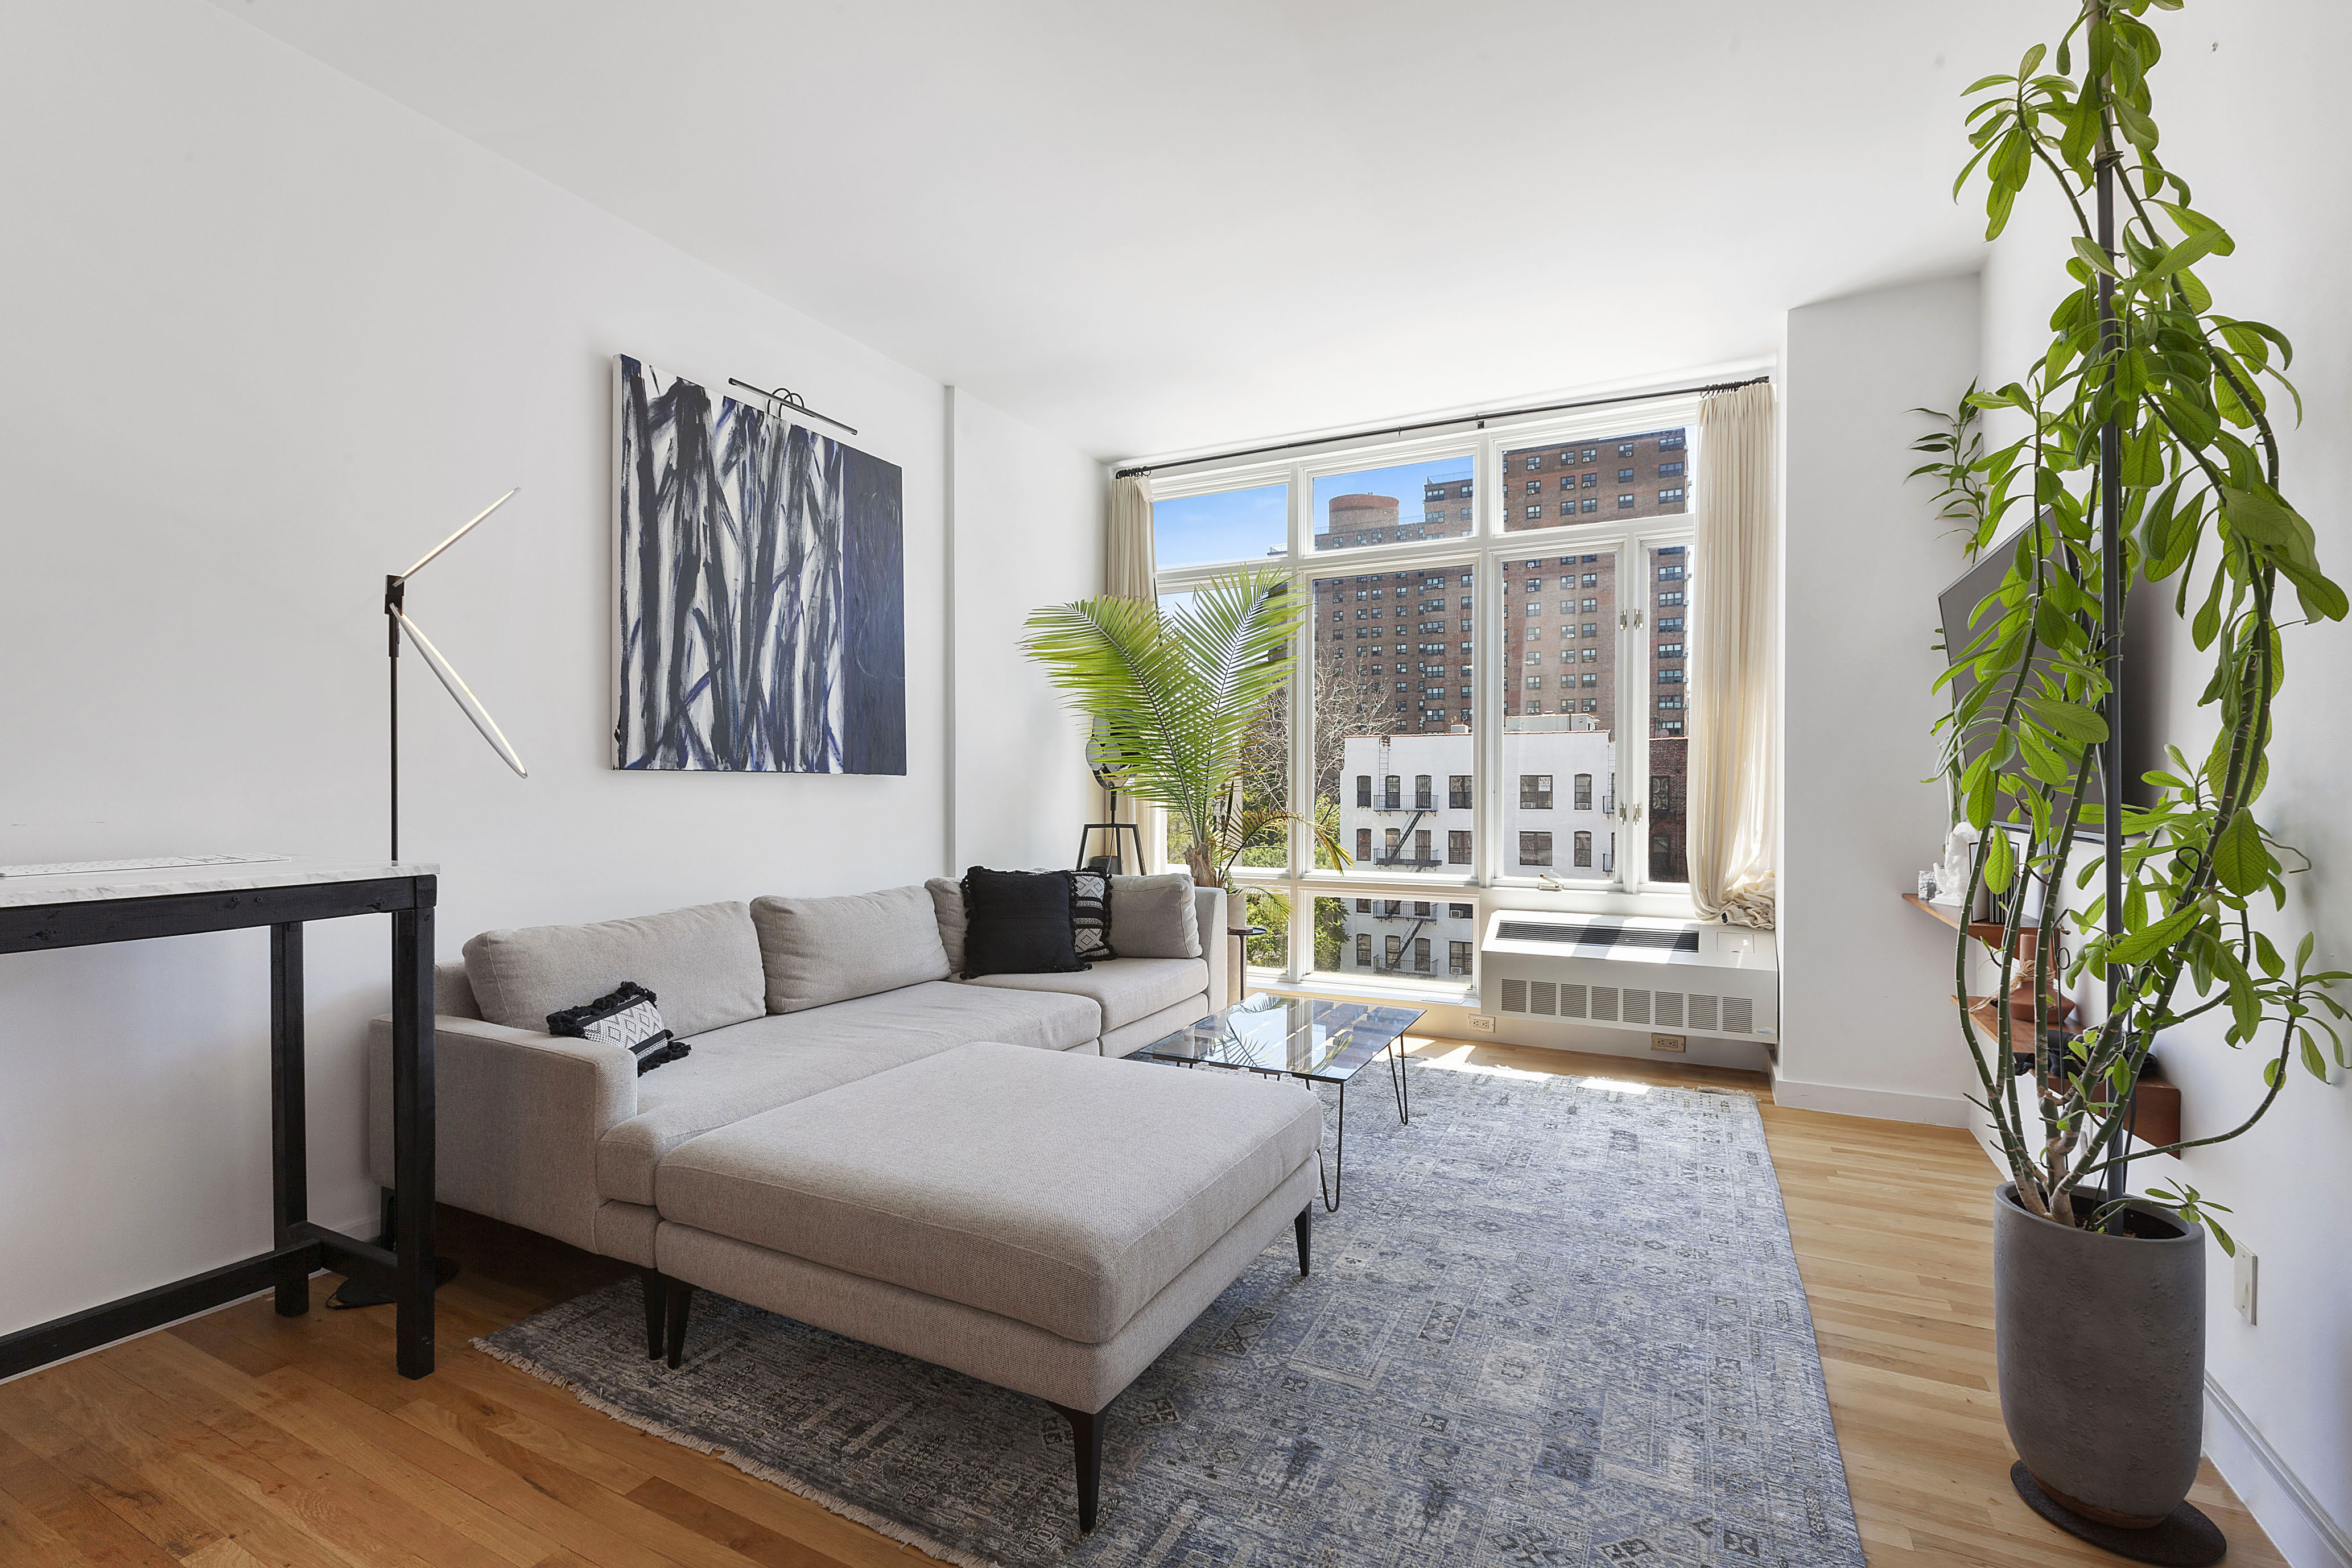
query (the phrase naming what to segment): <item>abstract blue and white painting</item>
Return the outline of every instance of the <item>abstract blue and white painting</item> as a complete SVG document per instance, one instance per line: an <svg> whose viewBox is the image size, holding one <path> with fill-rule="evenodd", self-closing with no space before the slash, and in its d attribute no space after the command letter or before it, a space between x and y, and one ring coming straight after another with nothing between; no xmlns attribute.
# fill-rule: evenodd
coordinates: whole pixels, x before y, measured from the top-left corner
<svg viewBox="0 0 2352 1568"><path fill-rule="evenodd" d="M790 420L629 358L616 356L614 688L614 766L640 770L904 773L906 770L902 476L899 468Z"/></svg>

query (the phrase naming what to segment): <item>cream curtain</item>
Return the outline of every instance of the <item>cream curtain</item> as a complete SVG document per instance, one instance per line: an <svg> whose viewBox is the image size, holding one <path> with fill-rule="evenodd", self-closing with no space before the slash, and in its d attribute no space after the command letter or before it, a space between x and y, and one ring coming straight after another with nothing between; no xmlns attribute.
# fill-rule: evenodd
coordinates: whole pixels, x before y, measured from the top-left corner
<svg viewBox="0 0 2352 1568"><path fill-rule="evenodd" d="M1774 387L1763 382L1708 397L1700 405L1694 620L1688 816L1692 899L1702 915L1745 926L1769 928L1774 924L1780 799L1778 758L1775 426Z"/></svg>
<svg viewBox="0 0 2352 1568"><path fill-rule="evenodd" d="M1152 531L1150 482L1148 474L1115 477L1108 515L1105 593L1110 596L1150 601L1156 598L1156 561ZM1150 844L1155 830L1154 813L1126 793L1120 793L1114 814L1118 822L1137 824L1146 842L1147 859L1157 857L1158 847ZM1150 868L1149 864L1130 868L1139 874Z"/></svg>
<svg viewBox="0 0 2352 1568"><path fill-rule="evenodd" d="M1140 474L1114 478L1108 521L1105 592L1108 595L1139 600L1153 599L1156 566L1151 523L1151 494L1149 476Z"/></svg>

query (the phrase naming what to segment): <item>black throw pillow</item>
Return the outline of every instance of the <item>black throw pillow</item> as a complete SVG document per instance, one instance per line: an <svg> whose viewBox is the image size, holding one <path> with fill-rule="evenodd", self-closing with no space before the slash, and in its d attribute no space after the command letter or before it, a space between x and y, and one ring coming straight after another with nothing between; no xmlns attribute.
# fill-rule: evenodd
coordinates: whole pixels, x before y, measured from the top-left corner
<svg viewBox="0 0 2352 1568"><path fill-rule="evenodd" d="M1076 952L1073 932L1075 898L1072 876L1067 871L1015 872L972 867L961 881L967 921L963 973L968 979L990 974L1076 972L1089 968Z"/></svg>
<svg viewBox="0 0 2352 1568"><path fill-rule="evenodd" d="M1076 956L1087 964L1118 957L1110 939L1110 901L1111 876L1108 871L1082 869L1069 873L1074 884L1073 934Z"/></svg>
<svg viewBox="0 0 2352 1568"><path fill-rule="evenodd" d="M625 982L615 990L591 1003L549 1015L546 1021L550 1035L609 1042L625 1047L635 1056L638 1076L690 1054L690 1045L675 1039L657 1011L656 994L635 983Z"/></svg>

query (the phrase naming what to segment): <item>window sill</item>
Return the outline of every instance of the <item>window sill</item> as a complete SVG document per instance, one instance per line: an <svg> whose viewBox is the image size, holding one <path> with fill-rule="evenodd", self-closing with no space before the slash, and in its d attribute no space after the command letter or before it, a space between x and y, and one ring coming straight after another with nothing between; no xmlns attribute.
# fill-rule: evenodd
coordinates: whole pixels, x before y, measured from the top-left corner
<svg viewBox="0 0 2352 1568"><path fill-rule="evenodd" d="M1436 1005L1476 1007L1475 981L1404 979L1352 972L1314 971L1297 981L1284 980L1276 971L1251 972L1250 992L1319 997L1358 998L1424 1006Z"/></svg>

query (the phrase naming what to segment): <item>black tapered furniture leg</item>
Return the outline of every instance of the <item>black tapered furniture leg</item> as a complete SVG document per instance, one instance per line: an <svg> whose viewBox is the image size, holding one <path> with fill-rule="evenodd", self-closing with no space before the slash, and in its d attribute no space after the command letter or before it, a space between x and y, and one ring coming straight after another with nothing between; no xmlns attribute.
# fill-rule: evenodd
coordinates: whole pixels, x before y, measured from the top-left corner
<svg viewBox="0 0 2352 1568"><path fill-rule="evenodd" d="M270 926L274 1246L282 1252L296 1247L304 1237L299 1228L307 1219L307 1153L304 1019L303 925L297 921ZM309 1310L308 1259L294 1258L279 1263L275 1282L275 1310L279 1316L299 1316Z"/></svg>
<svg viewBox="0 0 2352 1568"><path fill-rule="evenodd" d="M681 1280L663 1275L663 1322L667 1365L677 1369L681 1363L693 1287Z"/></svg>
<svg viewBox="0 0 2352 1568"><path fill-rule="evenodd" d="M1091 1531L1097 1523L1105 1423L1103 1412L1087 1413L1056 1404L1051 1406L1068 1421L1072 1429L1078 1498L1078 1528L1081 1535Z"/></svg>
<svg viewBox="0 0 2352 1568"><path fill-rule="evenodd" d="M1311 1254L1312 1216L1313 1210L1311 1205L1299 1212L1294 1222L1299 1272L1303 1277L1310 1274Z"/></svg>
<svg viewBox="0 0 2352 1568"><path fill-rule="evenodd" d="M658 1360L664 1356L666 1349L666 1293L668 1280L655 1268L645 1268L640 1269L644 1298L648 1360Z"/></svg>
<svg viewBox="0 0 2352 1568"><path fill-rule="evenodd" d="M434 1044L434 910L427 892L411 908L393 915L394 1119L395 1187L404 1199L395 1205L394 1284L395 1361L400 1376L415 1379L430 1375L435 1364L435 1195L436 1129Z"/></svg>

